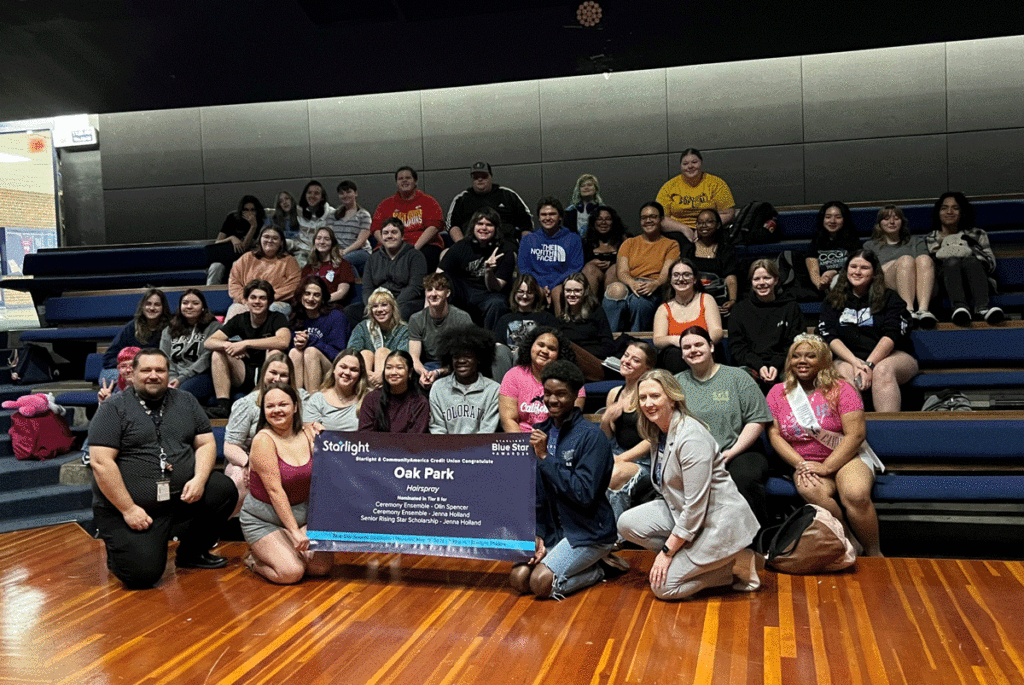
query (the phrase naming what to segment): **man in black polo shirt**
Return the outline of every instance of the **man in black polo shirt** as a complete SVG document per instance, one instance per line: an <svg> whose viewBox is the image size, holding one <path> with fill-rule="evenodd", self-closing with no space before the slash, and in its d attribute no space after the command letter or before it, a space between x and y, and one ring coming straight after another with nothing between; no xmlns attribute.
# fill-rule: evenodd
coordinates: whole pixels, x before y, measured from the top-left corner
<svg viewBox="0 0 1024 685"><path fill-rule="evenodd" d="M93 509L99 536L106 544L108 568L130 589L152 588L165 572L168 542L178 526L183 526L175 562L177 567L211 569L226 566L226 559L209 553L238 496L233 481L213 469L217 450L209 421L195 397L189 393L168 387L168 359L159 349L147 348L134 357L132 387L101 404L89 428L90 458L94 478Z"/></svg>

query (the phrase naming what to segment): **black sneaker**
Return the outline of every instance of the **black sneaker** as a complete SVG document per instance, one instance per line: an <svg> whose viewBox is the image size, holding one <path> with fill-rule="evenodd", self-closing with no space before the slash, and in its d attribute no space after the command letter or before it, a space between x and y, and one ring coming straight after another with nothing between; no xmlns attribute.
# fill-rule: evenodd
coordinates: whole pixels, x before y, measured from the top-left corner
<svg viewBox="0 0 1024 685"><path fill-rule="evenodd" d="M988 325L997 325L1005 320L1005 315L1003 311L1000 307L995 306L985 309L979 309L977 313Z"/></svg>
<svg viewBox="0 0 1024 685"><path fill-rule="evenodd" d="M612 580L625 574L630 570L630 566L628 562L612 553L610 553L597 562L604 572L604 580Z"/></svg>
<svg viewBox="0 0 1024 685"><path fill-rule="evenodd" d="M938 322L938 321L934 314L927 310L919 310L916 317L919 327L926 330L930 330L935 328Z"/></svg>
<svg viewBox="0 0 1024 685"><path fill-rule="evenodd" d="M952 313L952 322L956 325L962 327L970 327L972 320L971 312L965 307L959 307Z"/></svg>
<svg viewBox="0 0 1024 685"><path fill-rule="evenodd" d="M205 408L205 412L210 419L225 419L230 417L230 407L219 403L216 405Z"/></svg>

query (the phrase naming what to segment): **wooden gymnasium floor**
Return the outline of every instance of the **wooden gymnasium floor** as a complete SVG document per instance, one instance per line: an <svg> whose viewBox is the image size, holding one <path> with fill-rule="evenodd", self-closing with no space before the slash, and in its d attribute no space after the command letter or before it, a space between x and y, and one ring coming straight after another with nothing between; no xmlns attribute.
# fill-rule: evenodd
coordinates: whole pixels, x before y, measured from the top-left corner
<svg viewBox="0 0 1024 685"><path fill-rule="evenodd" d="M638 552L623 553L637 567L620 580L599 585L558 603L514 596L506 585L508 563L408 556L340 554L331 578L283 588L270 585L241 568L244 543L227 543L218 549L232 561L221 571L168 571L158 589L127 593L105 570L103 546L74 524L0 535L0 683L397 683L405 685L428 683L751 683L821 684L912 683L1024 683L1024 564L1017 562L902 559L860 560L854 573L809 577L764 574L764 587L756 594L707 594L681 604L654 601L644 579L653 556Z"/></svg>

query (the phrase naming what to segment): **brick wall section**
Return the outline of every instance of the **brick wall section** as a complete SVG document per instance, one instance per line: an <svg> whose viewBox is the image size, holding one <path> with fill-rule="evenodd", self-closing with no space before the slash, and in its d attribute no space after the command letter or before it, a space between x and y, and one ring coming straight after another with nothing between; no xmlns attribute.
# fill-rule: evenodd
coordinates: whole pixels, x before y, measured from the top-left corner
<svg viewBox="0 0 1024 685"><path fill-rule="evenodd" d="M21 227L53 228L56 224L55 204L53 196L42 193L15 190L6 188L0 188L0 226Z"/></svg>

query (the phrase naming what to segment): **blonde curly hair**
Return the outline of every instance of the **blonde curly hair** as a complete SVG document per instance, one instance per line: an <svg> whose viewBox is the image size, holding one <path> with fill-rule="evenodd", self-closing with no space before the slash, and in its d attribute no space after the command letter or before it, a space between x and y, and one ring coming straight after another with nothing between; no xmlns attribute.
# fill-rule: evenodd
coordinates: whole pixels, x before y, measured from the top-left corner
<svg viewBox="0 0 1024 685"><path fill-rule="evenodd" d="M820 390L825 399L834 410L838 410L838 405L841 379L835 367L833 355L829 346L820 336L812 333L803 333L796 336L788 351L784 369L784 387L787 392L792 390L798 382L791 368L792 359L797 349L802 345L809 346L819 359L819 369L814 381L814 388Z"/></svg>

